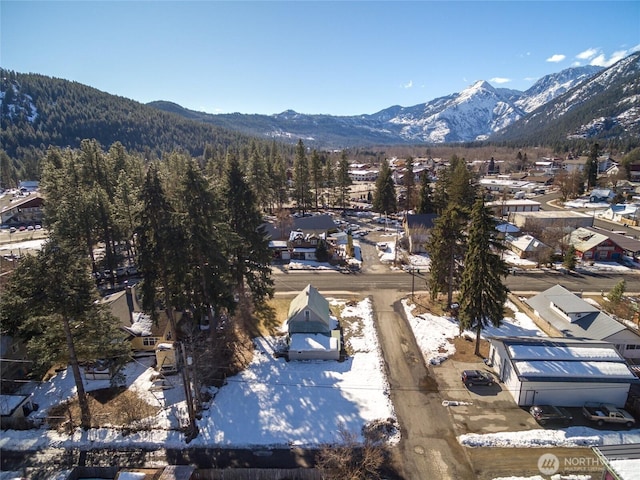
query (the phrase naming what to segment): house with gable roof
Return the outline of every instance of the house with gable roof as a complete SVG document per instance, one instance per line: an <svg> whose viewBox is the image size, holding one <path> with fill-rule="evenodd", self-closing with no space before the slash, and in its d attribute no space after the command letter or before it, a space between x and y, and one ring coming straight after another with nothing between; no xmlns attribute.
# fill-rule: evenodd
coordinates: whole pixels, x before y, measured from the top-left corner
<svg viewBox="0 0 640 480"><path fill-rule="evenodd" d="M520 258L525 259L535 257L537 253L549 249L547 245L530 235L523 235L518 237L507 235L505 238L505 243L508 249L514 252Z"/></svg>
<svg viewBox="0 0 640 480"><path fill-rule="evenodd" d="M533 319L548 335L557 337L589 339L608 342L614 345L617 350L625 359L636 360L640 359L640 335L560 285L556 285L530 298L526 302L533 310Z"/></svg>
<svg viewBox="0 0 640 480"><path fill-rule="evenodd" d="M586 260L615 261L620 260L625 251L606 234L593 228L587 227L581 227L573 231L564 238L565 243L573 246L579 258Z"/></svg>
<svg viewBox="0 0 640 480"><path fill-rule="evenodd" d="M340 331L337 324L337 320L331 314L329 303L319 292L316 288L309 284L291 301L286 322L288 334L289 360L309 360L313 359L336 360L340 359L341 341Z"/></svg>
<svg viewBox="0 0 640 480"><path fill-rule="evenodd" d="M403 220L403 229L409 242L409 253L420 253L426 251L425 246L429 238L431 230L434 226L437 214L406 214Z"/></svg>

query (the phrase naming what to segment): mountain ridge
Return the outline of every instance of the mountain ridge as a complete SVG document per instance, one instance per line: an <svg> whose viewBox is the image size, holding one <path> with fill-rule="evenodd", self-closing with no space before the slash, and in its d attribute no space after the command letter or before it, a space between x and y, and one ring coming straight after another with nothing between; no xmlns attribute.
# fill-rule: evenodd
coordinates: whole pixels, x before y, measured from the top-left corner
<svg viewBox="0 0 640 480"><path fill-rule="evenodd" d="M524 92L512 89L494 87L485 80L478 80L462 91L439 97L424 103L406 107L395 105L374 113L349 116L334 116L326 114L302 114L290 109L272 115L216 114L197 112L181 107L182 113L186 117L264 137L284 140L301 138L314 144L339 147L369 144L455 143L483 141L526 116L531 112L569 90L604 69L600 67L584 66L570 68L542 77ZM156 108L176 112L175 103L156 101L147 104ZM244 126L238 123L244 119Z"/></svg>

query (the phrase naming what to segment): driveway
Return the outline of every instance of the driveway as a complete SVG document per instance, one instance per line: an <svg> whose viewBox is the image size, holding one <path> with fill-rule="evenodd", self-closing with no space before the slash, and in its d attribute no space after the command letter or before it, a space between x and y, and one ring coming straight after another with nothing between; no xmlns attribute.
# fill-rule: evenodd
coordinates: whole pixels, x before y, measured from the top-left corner
<svg viewBox="0 0 640 480"><path fill-rule="evenodd" d="M402 431L402 438L399 445L396 462L399 470L405 479L458 479L463 480L476 478L463 448L457 441L451 418L447 414L432 373L427 370L414 337L398 301L406 293L389 290L376 290L372 295L379 338L385 361L385 365L391 392L391 397Z"/></svg>

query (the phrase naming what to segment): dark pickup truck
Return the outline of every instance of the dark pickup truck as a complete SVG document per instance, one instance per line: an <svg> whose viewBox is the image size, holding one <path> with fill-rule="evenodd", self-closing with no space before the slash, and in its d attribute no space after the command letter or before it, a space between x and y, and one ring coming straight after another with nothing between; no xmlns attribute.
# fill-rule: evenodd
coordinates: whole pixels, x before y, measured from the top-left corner
<svg viewBox="0 0 640 480"><path fill-rule="evenodd" d="M528 410L535 420L541 425L545 425L549 423L553 423L565 425L568 425L572 422L573 418L567 410L563 408L550 405L535 405Z"/></svg>

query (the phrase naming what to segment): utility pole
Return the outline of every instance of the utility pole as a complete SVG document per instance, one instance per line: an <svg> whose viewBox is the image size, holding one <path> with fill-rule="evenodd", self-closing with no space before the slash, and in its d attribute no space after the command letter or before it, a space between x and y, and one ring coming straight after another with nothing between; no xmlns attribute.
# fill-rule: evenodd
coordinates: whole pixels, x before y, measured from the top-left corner
<svg viewBox="0 0 640 480"><path fill-rule="evenodd" d="M182 377L184 386L189 422L185 435L187 444L198 435L198 428L196 423L196 419L193 395L191 381L189 374L189 365L187 356L184 347L181 343L176 342L182 358Z"/></svg>

